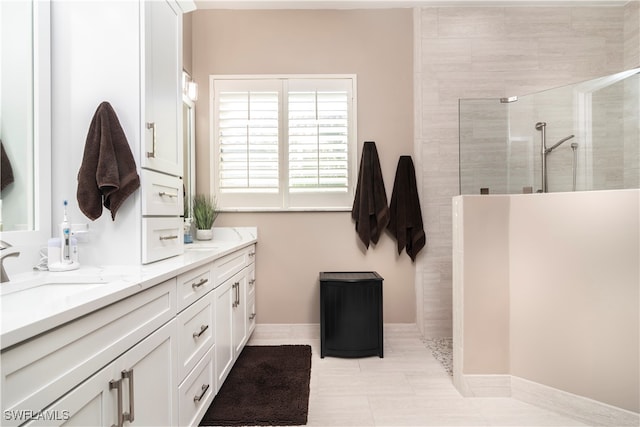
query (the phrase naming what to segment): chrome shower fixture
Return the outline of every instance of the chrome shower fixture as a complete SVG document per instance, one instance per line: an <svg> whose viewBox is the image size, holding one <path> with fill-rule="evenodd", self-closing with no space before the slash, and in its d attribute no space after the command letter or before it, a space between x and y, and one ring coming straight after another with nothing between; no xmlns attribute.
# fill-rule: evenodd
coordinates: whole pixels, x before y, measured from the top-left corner
<svg viewBox="0 0 640 427"><path fill-rule="evenodd" d="M549 148L546 148L546 153L549 153L558 147L563 143L572 138L574 138L575 135L570 135L566 137L565 137Z"/></svg>
<svg viewBox="0 0 640 427"><path fill-rule="evenodd" d="M568 140L574 138L575 135L570 135L562 139L549 148L546 147L546 122L537 122L535 126L535 130L541 131L541 175L542 187L541 192L546 193L548 192L548 184L547 167L546 163L547 161L546 156L555 149ZM574 153L575 155L575 148Z"/></svg>

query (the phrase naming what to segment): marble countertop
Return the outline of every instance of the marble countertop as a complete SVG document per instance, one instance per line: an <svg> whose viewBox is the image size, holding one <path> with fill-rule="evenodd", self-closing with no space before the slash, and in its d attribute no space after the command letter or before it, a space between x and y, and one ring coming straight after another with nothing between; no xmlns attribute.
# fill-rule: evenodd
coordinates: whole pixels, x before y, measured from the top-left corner
<svg viewBox="0 0 640 427"><path fill-rule="evenodd" d="M237 250L257 242L257 229L254 227L214 228L214 240L186 244L184 254L145 265L120 265L82 266L77 270L65 272L31 272L15 275L9 283L5 283L0 286L0 348L6 348L132 295L161 283L189 270L211 262Z"/></svg>

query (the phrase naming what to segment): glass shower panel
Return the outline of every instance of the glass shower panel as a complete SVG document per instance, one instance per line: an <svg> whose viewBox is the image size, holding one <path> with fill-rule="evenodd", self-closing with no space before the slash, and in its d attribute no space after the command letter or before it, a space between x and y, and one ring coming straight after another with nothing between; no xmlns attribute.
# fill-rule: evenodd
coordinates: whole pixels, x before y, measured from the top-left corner
<svg viewBox="0 0 640 427"><path fill-rule="evenodd" d="M600 78L504 100L494 99L463 99L459 100L460 164L460 194L480 194L483 188L491 194L511 194L543 191L544 180L548 192L582 191L640 188L640 69L633 69ZM545 148L543 151L543 129L545 134ZM543 158L546 171L543 175Z"/></svg>
<svg viewBox="0 0 640 427"><path fill-rule="evenodd" d="M585 100L590 104L591 127L586 136L588 144L587 160L591 174L591 185L593 189L611 189L640 188L640 168L639 143L640 139L639 122L639 109L640 99L639 73L627 78L598 88L589 93Z"/></svg>
<svg viewBox="0 0 640 427"><path fill-rule="evenodd" d="M579 143L577 116L574 99L574 90L572 86L566 86L519 97L517 101L509 104L509 122L510 126L509 135L513 145L525 145L519 149L526 150L528 180L522 183L522 187L513 187L511 193L520 193L523 187L532 187L534 192L542 191L542 132L536 129L536 123L546 123L545 129L546 135L546 148L551 147L564 138L574 134L574 137L562 144L546 155L547 180L548 191L552 192L563 191L572 191L573 181L573 164L574 154L571 144ZM580 156L580 145L577 145L578 156ZM517 156L511 161L518 162Z"/></svg>

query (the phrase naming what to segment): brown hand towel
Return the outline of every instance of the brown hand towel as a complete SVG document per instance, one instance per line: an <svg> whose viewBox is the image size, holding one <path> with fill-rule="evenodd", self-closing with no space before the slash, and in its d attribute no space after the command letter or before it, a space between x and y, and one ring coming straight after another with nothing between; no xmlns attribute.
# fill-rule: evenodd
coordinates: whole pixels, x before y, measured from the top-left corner
<svg viewBox="0 0 640 427"><path fill-rule="evenodd" d="M0 164L0 191L5 189L8 185L14 182L14 179L12 167L1 140L0 141L0 149L1 153Z"/></svg>
<svg viewBox="0 0 640 427"><path fill-rule="evenodd" d="M382 232L385 228L389 220L389 209L387 203L387 198L375 142L369 141L364 143L355 196L352 211L352 218L356 223L356 230L360 238L368 249L370 242L377 243Z"/></svg>
<svg viewBox="0 0 640 427"><path fill-rule="evenodd" d="M396 239L398 247L398 253L399 255L404 247L407 253L414 262L417 254L426 244L426 236L423 229L423 224L419 199L417 189L414 166L410 156L400 156L397 167L390 206L390 217L388 228Z"/></svg>
<svg viewBox="0 0 640 427"><path fill-rule="evenodd" d="M115 220L116 212L128 196L140 187L140 180L136 168L136 164L126 137L115 112L108 102L102 102L98 107L93 117L87 136L82 163L78 175L77 197L79 208L89 219L94 220L100 217L102 213L102 205L111 211L112 220Z"/></svg>

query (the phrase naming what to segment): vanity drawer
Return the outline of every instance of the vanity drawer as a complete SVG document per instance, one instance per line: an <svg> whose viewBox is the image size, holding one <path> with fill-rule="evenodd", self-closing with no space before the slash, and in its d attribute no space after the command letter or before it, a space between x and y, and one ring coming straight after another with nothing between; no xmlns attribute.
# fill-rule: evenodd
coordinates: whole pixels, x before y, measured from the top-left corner
<svg viewBox="0 0 640 427"><path fill-rule="evenodd" d="M145 169L141 169L141 175L142 213L143 216L178 216L183 215L183 181L178 177L171 176Z"/></svg>
<svg viewBox="0 0 640 427"><path fill-rule="evenodd" d="M212 347L205 355L178 388L179 395L178 399L179 403L179 422L180 426L188 426L197 425L200 421L216 395L216 388L214 370L214 352Z"/></svg>
<svg viewBox="0 0 640 427"><path fill-rule="evenodd" d="M177 292L178 298L178 311L181 311L197 300L205 295L214 288L213 271L213 264L207 264L207 265L191 270L178 276L178 288Z"/></svg>
<svg viewBox="0 0 640 427"><path fill-rule="evenodd" d="M103 308L11 348L2 351L0 356L2 379L2 411L23 410L40 411L113 360L174 317L176 313L175 279L171 279L137 294ZM7 425L14 425L18 420L7 420Z"/></svg>
<svg viewBox="0 0 640 427"><path fill-rule="evenodd" d="M255 258L255 244L248 247L225 256L214 261L215 271L215 288L234 275L245 267L250 264L251 259Z"/></svg>
<svg viewBox="0 0 640 427"><path fill-rule="evenodd" d="M214 342L213 334L214 328L214 318L213 297L205 296L178 314L178 351L179 357L178 370L178 374L180 381L192 369L200 359L212 346Z"/></svg>
<svg viewBox="0 0 640 427"><path fill-rule="evenodd" d="M171 217L167 218L143 218L142 221L142 247L142 263L148 263L178 255L184 253L183 222L182 217Z"/></svg>

